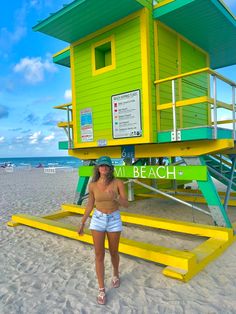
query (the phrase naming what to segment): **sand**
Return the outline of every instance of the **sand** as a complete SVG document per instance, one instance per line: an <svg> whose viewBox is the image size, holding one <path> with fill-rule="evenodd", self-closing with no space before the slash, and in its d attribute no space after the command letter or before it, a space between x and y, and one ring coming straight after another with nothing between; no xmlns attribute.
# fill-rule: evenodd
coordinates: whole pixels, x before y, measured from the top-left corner
<svg viewBox="0 0 236 314"><path fill-rule="evenodd" d="M37 215L45 214L60 209L60 204L73 202L78 178L76 171L71 172L61 171L54 174L45 174L42 169L22 170L16 170L12 173L7 173L1 168L0 176L0 314L21 313L42 314L113 313L189 313L236 313L236 242L216 260L211 263L188 283L184 283L165 277L162 273L164 266L121 254L121 285L119 289L110 289L111 271L111 265L108 252L105 259L105 280L107 291L108 301L106 306L100 306L96 305L97 283L94 268L94 256L93 247L80 242L24 226L12 228L5 224L16 213L25 213ZM212 224L212 220L203 214L194 211L170 200L149 199L133 202L130 206L130 211L151 215L204 223ZM124 226L123 236L138 240L180 249L190 249L202 242L199 238L139 227ZM230 217L236 222L235 208L230 208ZM79 219L68 217L70 223L77 224Z"/></svg>

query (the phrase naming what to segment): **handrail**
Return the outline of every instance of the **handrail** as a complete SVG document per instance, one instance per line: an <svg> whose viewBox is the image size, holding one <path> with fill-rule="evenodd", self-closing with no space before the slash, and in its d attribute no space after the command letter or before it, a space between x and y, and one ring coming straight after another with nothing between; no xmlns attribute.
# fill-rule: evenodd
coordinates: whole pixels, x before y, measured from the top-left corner
<svg viewBox="0 0 236 314"><path fill-rule="evenodd" d="M64 104L52 107L55 109L58 109L67 110L68 107L72 106L72 103L67 103L69 104Z"/></svg>
<svg viewBox="0 0 236 314"><path fill-rule="evenodd" d="M171 88L172 102L157 105L156 110L160 111L172 108L172 125L171 140L174 141L178 140L177 137L178 132L177 123L176 107L189 106L198 103L207 102L211 104L210 109L212 109L212 114L213 122L211 123L213 126L213 138L216 139L218 138L218 131L217 124L226 124L229 120L222 121L219 123L218 119L217 108L223 108L232 111L232 118L233 130L232 135L234 140L236 137L235 131L236 129L236 107L235 109L236 102L235 98L236 94L236 83L226 78L222 75L213 70L208 67L176 75L162 79L154 81L154 84L159 84L168 82L171 83ZM176 97L175 84L178 79L181 79L186 77L195 75L201 73L205 73L212 77L213 96L212 99L208 93L208 96L203 96L181 100L177 100ZM217 100L217 80L222 81L231 86L232 90L232 104L228 104ZM189 81L182 79L187 83ZM209 79L209 85L211 82ZM207 87L210 88L210 86Z"/></svg>
<svg viewBox="0 0 236 314"><path fill-rule="evenodd" d="M52 108L57 109L66 110L67 112L67 121L65 122L59 122L58 125L59 127L63 127L68 137L68 145L69 149L73 148L73 142L72 137L73 139L73 130L72 113L72 108L70 108L72 105L72 103L68 103L66 104L55 106Z"/></svg>
<svg viewBox="0 0 236 314"><path fill-rule="evenodd" d="M178 79L189 76L206 72L213 75L232 86L235 86L236 88L236 82L230 80L226 78L222 75L213 70L208 67L204 68L203 68L196 70L184 73L173 76L158 80L154 81L154 84L159 84L161 83L170 81Z"/></svg>

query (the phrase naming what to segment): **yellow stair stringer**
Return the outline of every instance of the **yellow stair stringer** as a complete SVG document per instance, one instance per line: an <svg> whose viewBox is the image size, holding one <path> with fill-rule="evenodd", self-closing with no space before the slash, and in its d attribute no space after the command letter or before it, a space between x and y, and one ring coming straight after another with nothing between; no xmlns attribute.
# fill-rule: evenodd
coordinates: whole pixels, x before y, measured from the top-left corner
<svg viewBox="0 0 236 314"><path fill-rule="evenodd" d="M190 252L186 252L164 247L136 241L125 238L120 238L119 252L144 259L150 261L154 262L159 263L181 269L187 271L191 266L196 264L196 260L195 255ZM91 244L93 244L92 237L89 230L85 229L85 233L83 236L79 236L76 231L76 227L72 225L45 218L33 216L25 214L21 214L12 216L12 220L17 223L42 230L60 235L77 240ZM106 239L105 243L105 247L108 248L108 242Z"/></svg>

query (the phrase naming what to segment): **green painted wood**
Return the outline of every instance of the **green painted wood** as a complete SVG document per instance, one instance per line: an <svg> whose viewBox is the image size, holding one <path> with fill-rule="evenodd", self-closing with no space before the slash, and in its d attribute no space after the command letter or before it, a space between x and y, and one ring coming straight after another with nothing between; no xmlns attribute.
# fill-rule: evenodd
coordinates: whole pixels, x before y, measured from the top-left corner
<svg viewBox="0 0 236 314"><path fill-rule="evenodd" d="M206 54L192 46L184 40L180 40L181 48L181 72L184 73L207 67L207 58ZM208 96L209 93L208 88L208 84L209 77L207 73L203 73L192 76L186 77L182 80L182 99L184 100L204 96ZM193 126L203 126L208 124L208 103L203 103L194 105L182 108L182 127L187 128Z"/></svg>
<svg viewBox="0 0 236 314"><path fill-rule="evenodd" d="M206 139L214 139L213 131L213 127L198 127L200 128L184 129L180 130L181 132L181 141L195 140ZM217 139L231 139L232 137L232 131L230 130L222 129L218 128L217 133ZM158 143L172 142L171 141L171 131L168 131L164 132L158 132Z"/></svg>
<svg viewBox="0 0 236 314"><path fill-rule="evenodd" d="M177 34L162 26L163 25L158 25L158 57L159 79L165 78L179 74L193 71L207 66L207 57L205 53L182 38L178 38ZM208 74L203 74L205 73L187 77L175 81L176 87L175 86L176 101L189 99L208 95ZM195 126L208 125L208 104L197 104L190 106L176 109L177 119L177 128L183 128ZM158 88L159 90L160 104L171 103L172 101L172 83L170 81L165 83L161 83ZM168 109L160 112L160 128L162 131L170 129L173 129L173 124L172 109ZM179 61L178 48L178 40L180 44L180 59Z"/></svg>
<svg viewBox="0 0 236 314"><path fill-rule="evenodd" d="M59 150L68 150L69 146L68 145L68 141L62 141L58 142L58 144Z"/></svg>
<svg viewBox="0 0 236 314"><path fill-rule="evenodd" d="M68 50L64 52L54 57L53 56L53 61L54 63L68 67L70 67L70 50Z"/></svg>
<svg viewBox="0 0 236 314"><path fill-rule="evenodd" d="M213 69L232 65L236 63L236 47L235 42L236 20L232 13L223 5L223 1L217 0L175 0L175 1L154 10L154 18L161 21L209 53L210 55L211 68ZM216 27L220 24L220 28Z"/></svg>
<svg viewBox="0 0 236 314"><path fill-rule="evenodd" d="M159 24L157 29L158 35L158 59L159 79L163 79L168 77L173 76L178 74L178 56L177 41L178 39L176 34L163 27ZM159 95L159 103L161 104L168 103L172 102L172 89L171 82L161 83L158 87ZM172 110L168 109L160 112L160 124L159 129L164 130L173 129ZM179 97L178 84L176 84L176 94L177 100ZM177 109L177 124L179 127L179 109Z"/></svg>
<svg viewBox="0 0 236 314"><path fill-rule="evenodd" d="M215 186L209 173L208 171L207 177L207 181L201 181L197 179L198 186L207 202L209 208L212 215L212 217L217 225L225 227L232 228L232 226L229 218L222 204L219 196ZM199 158L200 164L205 166L206 164L203 156ZM189 162L186 163L189 165Z"/></svg>
<svg viewBox="0 0 236 314"><path fill-rule="evenodd" d="M79 178L76 190L76 196L77 202L76 200L77 205L81 205L83 200L83 198L85 195L87 187L89 181L89 177L85 176L79 176Z"/></svg>
<svg viewBox="0 0 236 314"><path fill-rule="evenodd" d="M142 90L142 80L140 36L140 21L138 17L103 34L84 43L75 47L75 87L76 93L75 97L79 106L76 106L76 119L78 128L77 130L78 141L81 142L80 125L80 110L87 108L92 108L94 135L94 140L97 141L100 139L112 140L112 134L111 96L117 94L139 89ZM116 68L107 72L93 76L92 71L92 45L102 40L110 37L114 35L115 41L115 48Z"/></svg>
<svg viewBox="0 0 236 314"><path fill-rule="evenodd" d="M114 169L115 176L119 178L131 178L154 179L178 180L192 180L198 179L203 181L207 179L207 166L189 166L191 167L185 166L137 166L116 166ZM81 177L87 176L91 176L93 171L93 167L81 166L79 169L79 176Z"/></svg>

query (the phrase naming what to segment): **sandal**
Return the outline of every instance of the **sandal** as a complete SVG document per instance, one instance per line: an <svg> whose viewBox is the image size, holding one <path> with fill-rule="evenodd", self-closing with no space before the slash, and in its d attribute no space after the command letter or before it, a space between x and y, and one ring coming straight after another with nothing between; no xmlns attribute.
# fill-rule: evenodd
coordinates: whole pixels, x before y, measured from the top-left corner
<svg viewBox="0 0 236 314"><path fill-rule="evenodd" d="M118 288L120 285L120 278L116 276L115 275L112 279L112 287L114 288Z"/></svg>
<svg viewBox="0 0 236 314"><path fill-rule="evenodd" d="M97 303L101 305L105 305L106 303L106 299L105 288L99 288L99 292L97 298Z"/></svg>

